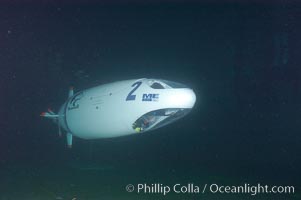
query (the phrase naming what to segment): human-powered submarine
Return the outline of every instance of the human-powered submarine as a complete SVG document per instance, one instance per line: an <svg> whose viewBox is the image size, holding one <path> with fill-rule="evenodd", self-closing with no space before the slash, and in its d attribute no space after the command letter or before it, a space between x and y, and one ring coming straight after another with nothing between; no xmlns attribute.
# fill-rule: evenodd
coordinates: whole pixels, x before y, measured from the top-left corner
<svg viewBox="0 0 301 200"><path fill-rule="evenodd" d="M75 93L70 87L68 100L61 106L58 113L54 113L50 108L47 112L42 112L40 116L52 119L58 124L59 135L62 135L62 128L66 133L68 147L72 148L72 141L74 136L84 139L110 138L134 134L141 133L156 129L176 121L186 115L194 106L196 99L194 91L183 84L171 81L159 79L154 79L140 78L142 79L125 80L102 85Z"/></svg>

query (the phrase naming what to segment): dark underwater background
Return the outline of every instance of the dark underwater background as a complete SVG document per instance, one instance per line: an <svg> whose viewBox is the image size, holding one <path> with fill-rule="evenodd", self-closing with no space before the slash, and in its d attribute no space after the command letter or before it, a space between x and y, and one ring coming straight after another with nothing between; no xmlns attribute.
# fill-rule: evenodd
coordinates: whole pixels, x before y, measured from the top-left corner
<svg viewBox="0 0 301 200"><path fill-rule="evenodd" d="M155 1L139 2L107 1L88 3L78 1L61 3L46 1L42 3L1 3L0 14L0 200L33 199L179 199L300 199L301 173L301 38L301 4L296 1L221 1L207 2L187 1ZM56 112L67 98L69 86L74 86L76 91L115 81L143 77L164 79L184 83L193 89L197 97L196 105L189 114L175 123L151 132L124 137L89 141L75 138L72 150L67 148L65 137L59 137L56 124L38 115L50 107ZM168 185L193 183L197 185L216 183L222 185L262 184L273 185L295 185L295 194L259 194L255 196L248 194L197 194L171 195L127 193L124 186L131 183L159 183Z"/></svg>

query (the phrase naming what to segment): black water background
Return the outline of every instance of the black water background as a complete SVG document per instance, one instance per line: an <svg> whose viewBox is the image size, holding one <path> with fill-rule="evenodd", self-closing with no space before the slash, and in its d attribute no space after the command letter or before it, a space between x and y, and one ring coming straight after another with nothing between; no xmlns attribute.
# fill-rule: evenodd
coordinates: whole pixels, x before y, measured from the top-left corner
<svg viewBox="0 0 301 200"><path fill-rule="evenodd" d="M300 96L301 77L300 62L300 4L233 4L204 4L86 5L4 6L0 8L1 24L0 72L1 110L1 119L0 162L2 166L47 166L64 164L74 160L82 161L93 160L120 166L135 166L140 169L151 167L159 172L167 169L182 169L183 174L194 169L208 170L219 175L256 177L261 180L300 184L301 151L300 121L301 117ZM185 83L193 88L197 95L197 102L192 112L177 123L143 135L93 141L93 153L90 152L91 142L75 139L73 150L67 150L64 139L57 138L57 129L55 125L39 117L40 113L50 107L56 111L67 97L67 91L70 85L74 85L77 90L109 82L140 77L156 77Z"/></svg>

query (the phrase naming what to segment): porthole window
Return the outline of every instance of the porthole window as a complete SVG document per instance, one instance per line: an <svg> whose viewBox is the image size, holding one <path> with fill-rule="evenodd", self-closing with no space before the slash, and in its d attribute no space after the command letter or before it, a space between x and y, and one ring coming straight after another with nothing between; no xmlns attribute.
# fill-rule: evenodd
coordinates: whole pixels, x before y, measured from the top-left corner
<svg viewBox="0 0 301 200"><path fill-rule="evenodd" d="M155 82L151 84L153 85L149 86L154 89L164 89L164 86L161 84L157 82Z"/></svg>

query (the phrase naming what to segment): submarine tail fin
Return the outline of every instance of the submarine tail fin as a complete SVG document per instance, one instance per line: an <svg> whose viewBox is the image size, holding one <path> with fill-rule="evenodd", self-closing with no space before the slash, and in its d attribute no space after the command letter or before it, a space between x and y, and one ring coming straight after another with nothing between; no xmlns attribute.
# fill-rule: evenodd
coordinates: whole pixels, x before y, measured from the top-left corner
<svg viewBox="0 0 301 200"><path fill-rule="evenodd" d="M69 148L72 148L72 143L73 137L72 133L69 133L69 131L66 135L67 140L67 144Z"/></svg>
<svg viewBox="0 0 301 200"><path fill-rule="evenodd" d="M61 127L59 121L59 115L55 113L49 108L47 112L43 112L39 115L42 117L48 118L54 120L52 121L58 125L58 133L60 137L62 136L62 132Z"/></svg>
<svg viewBox="0 0 301 200"><path fill-rule="evenodd" d="M68 97L70 98L71 97L74 95L74 87L72 85L69 89Z"/></svg>
<svg viewBox="0 0 301 200"><path fill-rule="evenodd" d="M56 114L50 109L49 108L47 112L43 112L39 115L43 117L55 119L59 117L60 116Z"/></svg>

